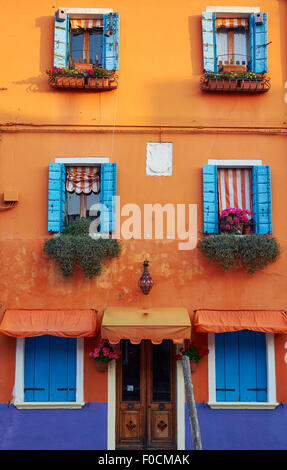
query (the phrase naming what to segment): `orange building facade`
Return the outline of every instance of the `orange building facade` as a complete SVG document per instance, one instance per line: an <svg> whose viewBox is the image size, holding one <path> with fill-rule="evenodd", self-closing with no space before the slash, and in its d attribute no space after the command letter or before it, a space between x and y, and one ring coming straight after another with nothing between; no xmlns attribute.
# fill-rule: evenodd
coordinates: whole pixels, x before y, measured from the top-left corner
<svg viewBox="0 0 287 470"><path fill-rule="evenodd" d="M287 334L285 327L287 258L286 251L285 189L286 161L286 37L287 7L284 0L256 0L242 7L234 0L214 0L210 5L198 0L181 2L176 6L169 0L137 4L124 0L117 0L95 6L90 0L55 6L46 0L28 9L20 1L10 6L5 7L6 16L13 19L13 30L9 21L2 25L3 37L9 40L3 53L8 65L1 76L1 191L3 195L0 232L1 250L0 401L1 449L78 449L153 448L192 449L192 440L185 399L182 365L173 359L184 339L190 339L202 349L209 349L192 375L203 449L287 449L283 431L287 418L286 352ZM78 266L72 277L64 277L57 264L43 252L45 240L52 238L59 230L48 231L50 163L80 168L116 164L118 204L116 218L121 254L107 263L100 275L89 280ZM239 170L268 167L270 171L272 228L264 233L278 241L281 253L274 263L250 275L243 269L223 271L205 257L196 244L206 231L204 167ZM95 311L97 330L70 334L76 342L75 387L61 387L75 391L75 399L25 399L24 389L36 391L42 387L25 385L29 339L54 336L45 323L40 334L32 334L33 323L27 323L28 315L59 310L67 314ZM100 51L95 54L93 65L116 71L117 85L103 90L52 86L46 71L55 66L55 18L62 9L65 15L58 23L61 33L68 14L69 56L64 67L72 68L72 45L85 31L102 37ZM266 393L265 398L237 399L219 398L216 392L234 390L228 383L228 349L225 343L225 388L218 386L219 336L236 331L264 334L265 385L251 385L248 389ZM90 354L99 343L101 324L108 325L110 309L115 334L123 321L121 360L112 360L107 372L99 372ZM190 245L171 229L164 216L163 235L157 237L154 228L155 214L144 216L147 205L172 205L179 220L179 204L183 208L192 236ZM251 78L247 75L248 90L242 91L242 79L236 82L237 90L202 89L203 81L220 74L220 67L235 67L238 73L251 71L257 74L258 84L251 90ZM227 329L219 333L212 324L201 330L201 311L230 312ZM206 45L205 24L213 19L241 19L240 27L210 26L213 43ZM145 258L149 261L149 271L154 283L149 295L144 295L138 284ZM236 39L231 39L230 30L247 41L246 60L236 60ZM258 44L244 24L257 16L255 28L266 27L262 44ZM16 312L23 333L7 332L4 326L10 312ZM72 30L71 19L98 19L99 24ZM109 19L111 14L118 13L119 24L108 27L109 33L104 40L105 16ZM118 37L112 58L117 64L110 67L106 41ZM161 345L153 343L156 320L164 332ZM204 50L212 47L213 71L205 68L209 60ZM141 321L144 312L151 318L151 334ZM227 47L225 64L218 61L220 47ZM259 72L252 70L257 59L267 62ZM181 320L188 330L178 342ZM242 327L235 327L235 316L242 313ZM251 311L258 328L245 321ZM267 325L261 322L261 312L267 312ZM134 333L141 344L128 343ZM250 359L244 355L246 363L239 362L241 372ZM13 418L13 424L9 432L5 422ZM256 51L252 66L252 40ZM166 359L168 372L160 372ZM261 84L262 77L267 80L268 88ZM89 63L82 56L83 69ZM228 87L235 81L227 76ZM130 373L132 369L139 371L137 377ZM94 47L90 38L90 55Z"/></svg>

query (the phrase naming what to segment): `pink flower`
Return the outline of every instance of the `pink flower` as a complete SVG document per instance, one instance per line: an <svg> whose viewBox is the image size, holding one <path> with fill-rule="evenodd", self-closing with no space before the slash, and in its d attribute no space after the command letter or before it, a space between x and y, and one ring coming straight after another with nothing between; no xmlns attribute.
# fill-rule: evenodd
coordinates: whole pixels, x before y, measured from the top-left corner
<svg viewBox="0 0 287 470"><path fill-rule="evenodd" d="M230 228L231 228L229 224L228 223L225 227L226 230L230 230Z"/></svg>
<svg viewBox="0 0 287 470"><path fill-rule="evenodd" d="M237 225L239 222L240 221L238 217L235 217L233 222L235 222L233 223Z"/></svg>

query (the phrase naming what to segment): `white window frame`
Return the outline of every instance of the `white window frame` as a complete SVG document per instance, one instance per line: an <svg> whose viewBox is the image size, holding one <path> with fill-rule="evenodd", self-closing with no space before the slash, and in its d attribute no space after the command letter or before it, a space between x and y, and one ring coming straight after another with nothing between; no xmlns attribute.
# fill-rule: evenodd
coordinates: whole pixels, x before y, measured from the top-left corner
<svg viewBox="0 0 287 470"><path fill-rule="evenodd" d="M13 404L19 409L78 409L83 407L85 403L84 402L84 338L77 338L76 379L76 400L73 402L30 402L24 401L24 390L25 356L25 338L17 338L16 345L16 361L15 374L14 397Z"/></svg>
<svg viewBox="0 0 287 470"><path fill-rule="evenodd" d="M276 384L275 361L275 352L274 335L265 333L266 341L266 349L267 371L267 402L216 402L216 381L215 358L215 333L208 333L208 346L209 350L208 361L208 377L209 399L208 405L214 409L273 409L278 406L276 399Z"/></svg>
<svg viewBox="0 0 287 470"><path fill-rule="evenodd" d="M260 13L260 7L248 7L228 6L207 6L206 8L206 12L218 13L217 17L221 17L222 18L226 17L233 18L240 18L249 17L250 15L251 14Z"/></svg>
<svg viewBox="0 0 287 470"><path fill-rule="evenodd" d="M233 159L227 158L229 159L208 159L208 164L211 165L215 165L219 168L251 168L255 166L259 166L263 164L261 159L245 159L231 158Z"/></svg>

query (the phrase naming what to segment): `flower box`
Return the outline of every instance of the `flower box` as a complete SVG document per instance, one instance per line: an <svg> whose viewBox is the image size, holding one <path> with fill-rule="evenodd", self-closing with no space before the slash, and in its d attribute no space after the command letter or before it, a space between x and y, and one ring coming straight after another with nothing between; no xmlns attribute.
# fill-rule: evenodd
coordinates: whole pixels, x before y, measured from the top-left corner
<svg viewBox="0 0 287 470"><path fill-rule="evenodd" d="M240 86L242 89L249 90L253 90L251 91L257 90L257 89L261 91L264 87L264 79L248 80L250 79L244 79L240 81Z"/></svg>
<svg viewBox="0 0 287 470"><path fill-rule="evenodd" d="M84 88L85 84L85 78L83 77L62 76L55 76L56 86L60 87L75 88Z"/></svg>
<svg viewBox="0 0 287 470"><path fill-rule="evenodd" d="M100 372L106 372L108 369L108 362L100 361L95 361L97 370Z"/></svg>

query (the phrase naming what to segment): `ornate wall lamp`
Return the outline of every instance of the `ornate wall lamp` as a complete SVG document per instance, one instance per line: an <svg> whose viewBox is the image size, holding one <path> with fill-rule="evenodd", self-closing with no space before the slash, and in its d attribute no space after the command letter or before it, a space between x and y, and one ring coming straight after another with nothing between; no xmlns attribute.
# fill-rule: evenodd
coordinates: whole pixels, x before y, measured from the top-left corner
<svg viewBox="0 0 287 470"><path fill-rule="evenodd" d="M154 283L152 279L148 270L149 262L148 260L145 260L143 264L144 269L141 277L138 282L138 284L144 295L148 295L153 286Z"/></svg>

